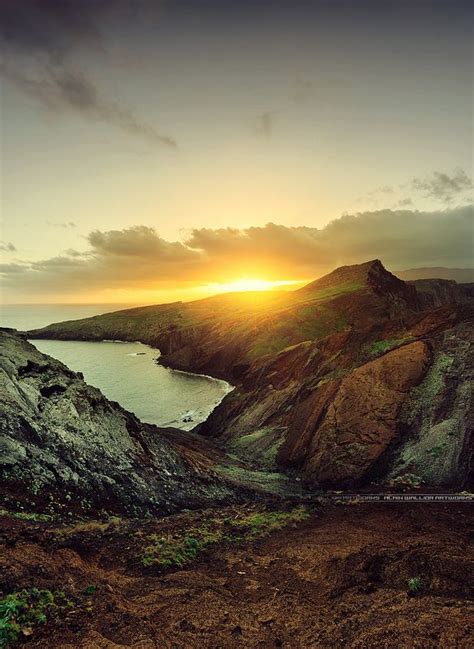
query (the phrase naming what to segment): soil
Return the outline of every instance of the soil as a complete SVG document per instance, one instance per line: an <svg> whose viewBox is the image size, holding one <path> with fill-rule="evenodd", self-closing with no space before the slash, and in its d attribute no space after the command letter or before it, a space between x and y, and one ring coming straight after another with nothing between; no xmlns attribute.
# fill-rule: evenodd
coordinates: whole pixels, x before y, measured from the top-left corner
<svg viewBox="0 0 474 649"><path fill-rule="evenodd" d="M139 558L151 535L181 534L186 527L202 524L216 515L235 517L250 509L240 506L183 513L156 520L116 519L65 524L18 520L8 515L0 516L0 590L4 593L33 586L63 592L74 602L68 611L49 615L47 622L21 641L26 647L63 648L207 649L252 647L325 648L341 647L368 648L464 648L473 647L474 609L472 601L473 554L469 544L474 534L472 506L466 503L378 503L345 505L315 505L309 518L261 538L238 545L227 543L209 546L195 561L181 568L145 567ZM412 593L407 581L418 576L422 586Z"/></svg>

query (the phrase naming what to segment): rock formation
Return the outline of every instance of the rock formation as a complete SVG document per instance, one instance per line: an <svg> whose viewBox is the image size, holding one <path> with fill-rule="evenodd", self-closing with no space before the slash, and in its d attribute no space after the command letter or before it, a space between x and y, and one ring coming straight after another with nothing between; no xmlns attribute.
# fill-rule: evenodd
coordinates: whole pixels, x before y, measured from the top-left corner
<svg viewBox="0 0 474 649"><path fill-rule="evenodd" d="M136 417L102 395L100 391L86 384L81 375L73 372L61 363L41 353L31 344L11 331L2 330L0 334L0 476L3 494L22 501L26 498L33 499L38 509L55 505L77 511L93 509L124 512L134 516L165 512L236 497L235 490L213 474L211 460L203 453L172 442L167 436L167 431L139 422Z"/></svg>

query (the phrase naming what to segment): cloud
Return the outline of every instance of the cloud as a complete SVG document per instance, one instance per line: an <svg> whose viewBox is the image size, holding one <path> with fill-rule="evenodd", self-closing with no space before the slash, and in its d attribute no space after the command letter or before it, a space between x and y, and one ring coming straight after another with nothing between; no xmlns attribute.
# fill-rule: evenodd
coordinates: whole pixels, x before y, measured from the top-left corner
<svg viewBox="0 0 474 649"><path fill-rule="evenodd" d="M275 111L268 111L257 115L254 126L254 131L257 136L263 138L270 138L273 133L275 125L275 118L276 114Z"/></svg>
<svg viewBox="0 0 474 649"><path fill-rule="evenodd" d="M114 256L127 258L136 257L143 259L152 259L158 263L163 262L178 263L196 258L198 253L179 242L169 242L159 237L153 228L145 226L136 226L126 229L103 232L96 230L89 234L88 239L95 253L104 256Z"/></svg>
<svg viewBox="0 0 474 649"><path fill-rule="evenodd" d="M107 98L75 63L77 49L93 49L101 53L105 49L100 27L107 18L131 10L130 4L121 0L103 0L99 3L88 0L79 3L75 0L44 0L40 3L35 0L3 0L0 6L0 38L5 59L0 68L0 73L23 92L50 109L74 111L84 117L104 121L154 146L177 147L176 140L172 137L159 133L153 126L142 121L128 108ZM146 3L137 2L135 8L139 11Z"/></svg>
<svg viewBox="0 0 474 649"><path fill-rule="evenodd" d="M77 224L76 223L72 221L62 222L54 222L46 221L46 224L52 227L65 229L69 229L76 228Z"/></svg>
<svg viewBox="0 0 474 649"><path fill-rule="evenodd" d="M473 188L472 180L463 169L457 167L451 175L444 172L435 171L431 177L423 178L414 178L411 184L412 188L417 191L423 192L424 196L428 198L433 198L446 203L452 202L456 197Z"/></svg>
<svg viewBox="0 0 474 649"><path fill-rule="evenodd" d="M13 243L9 242L0 242L0 251L8 252L12 252L16 251L16 248Z"/></svg>
<svg viewBox="0 0 474 649"><path fill-rule="evenodd" d="M8 264L0 264L0 274L9 275L9 274L20 273L24 274L27 267L24 264L10 263Z"/></svg>
<svg viewBox="0 0 474 649"><path fill-rule="evenodd" d="M226 282L243 277L261 277L267 279L312 279L340 265L358 263L378 257L392 270L424 266L472 266L473 206L464 206L451 209L429 212L406 210L382 210L342 216L320 229L305 226L291 227L270 223L264 226L246 228L193 229L185 241L166 241L152 227L139 225L121 230L93 231L88 235L89 251L80 253L72 250L52 258L31 263L5 265L0 269L4 276L4 285L14 294L66 294L115 289L143 289L176 288L182 285L196 286L213 282Z"/></svg>
<svg viewBox="0 0 474 649"><path fill-rule="evenodd" d="M392 194L394 191L393 187L389 185L385 185L377 188L371 193L374 194Z"/></svg>
<svg viewBox="0 0 474 649"><path fill-rule="evenodd" d="M472 197L472 191L473 185L472 180L462 168L456 168L451 174L444 172L434 171L431 176L424 178L414 178L407 183L401 184L396 188L391 185L383 185L378 187L358 198L357 202L370 206L374 209L380 207L391 207L395 209L401 207L411 207L414 203L414 198L410 196L398 197L401 189L404 193L408 190L423 194L423 198L429 198L447 205L452 204L455 199L460 199L457 204L467 203Z"/></svg>
<svg viewBox="0 0 474 649"><path fill-rule="evenodd" d="M379 203L383 201L385 206L389 197L395 193L393 186L389 185L382 185L384 186L379 186L363 195L358 198L357 201L358 203L369 204L374 208L379 206Z"/></svg>

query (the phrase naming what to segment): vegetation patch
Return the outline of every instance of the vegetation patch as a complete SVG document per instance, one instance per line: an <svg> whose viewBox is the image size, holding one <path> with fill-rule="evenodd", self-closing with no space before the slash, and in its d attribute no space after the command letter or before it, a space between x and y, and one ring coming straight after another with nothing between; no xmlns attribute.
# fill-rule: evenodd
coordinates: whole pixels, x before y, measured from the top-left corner
<svg viewBox="0 0 474 649"><path fill-rule="evenodd" d="M5 516L13 518L20 520L42 522L47 522L53 520L53 516L46 514L31 512L12 511L0 508L0 516Z"/></svg>
<svg viewBox="0 0 474 649"><path fill-rule="evenodd" d="M301 342L320 339L343 330L347 327L347 321L345 315L327 305L312 301L297 306L275 322L271 321L255 335L253 343L248 353L248 358L252 360L265 355L278 353Z"/></svg>
<svg viewBox="0 0 474 649"><path fill-rule="evenodd" d="M14 646L20 641L34 635L41 628L51 623L53 625L62 620L85 613L90 614L93 610L93 596L97 590L95 585L89 584L79 596L69 596L61 591L53 591L45 589L32 588L19 590L8 594L0 600L0 649L4 649Z"/></svg>
<svg viewBox="0 0 474 649"><path fill-rule="evenodd" d="M332 298L358 291L366 287L365 283L362 281L353 280L355 281L349 281L343 282L324 288L314 288L311 292L310 299L317 301L324 300L328 300ZM301 295L305 300L309 298L304 292L295 294L296 300Z"/></svg>
<svg viewBox="0 0 474 649"><path fill-rule="evenodd" d="M417 488L421 486L424 480L418 475L411 473L405 473L390 480L388 484L393 487L398 487Z"/></svg>
<svg viewBox="0 0 474 649"><path fill-rule="evenodd" d="M58 605L58 601L64 602L64 593L54 593L48 590L40 590L36 588L28 590L23 590L9 594L4 598L0 600L0 648L3 649L9 646L23 636L27 637L33 634L35 627L46 623L49 610Z"/></svg>
<svg viewBox="0 0 474 649"><path fill-rule="evenodd" d="M446 451L448 446L447 442L442 442L432 447L429 451L429 452L434 458L438 458L442 456Z"/></svg>
<svg viewBox="0 0 474 649"><path fill-rule="evenodd" d="M234 517L214 518L204 525L190 527L179 534L170 534L166 536L153 535L149 537L150 544L146 548L141 560L143 566L159 566L165 568L175 567L180 568L194 560L198 554L210 546L223 542L232 543L240 543L260 538L285 527L305 520L311 515L306 507L298 507L290 511L268 511L254 512Z"/></svg>
<svg viewBox="0 0 474 649"><path fill-rule="evenodd" d="M382 340L376 341L366 346L364 350L367 355L371 357L376 357L382 355L387 352L393 349L409 342L414 339L411 337L407 337L403 338L397 339L392 339Z"/></svg>
<svg viewBox="0 0 474 649"><path fill-rule="evenodd" d="M276 457L279 449L283 441L285 429L284 427L277 427L267 426L236 438L229 443L228 448L232 449L239 456L249 463L260 468L270 469L274 469L276 465Z"/></svg>
<svg viewBox="0 0 474 649"><path fill-rule="evenodd" d="M416 594L422 591L423 587L423 581L420 576L416 576L409 579L408 580L407 584L409 593L412 594Z"/></svg>
<svg viewBox="0 0 474 649"><path fill-rule="evenodd" d="M260 490L267 493L276 494L288 497L295 496L301 496L307 492L306 488L292 477L281 472L277 471L250 469L243 466L233 465L228 466L220 466L216 467L216 473L223 475L228 479L250 488Z"/></svg>

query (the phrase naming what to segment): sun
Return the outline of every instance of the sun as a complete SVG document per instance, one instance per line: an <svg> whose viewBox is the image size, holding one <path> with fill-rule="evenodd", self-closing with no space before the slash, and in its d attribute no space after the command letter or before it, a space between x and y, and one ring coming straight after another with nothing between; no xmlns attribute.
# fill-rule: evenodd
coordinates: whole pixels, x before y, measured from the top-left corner
<svg viewBox="0 0 474 649"><path fill-rule="evenodd" d="M207 288L217 293L238 292L269 291L288 286L292 286L301 283L300 281L290 280L279 280L273 281L256 278L240 278L227 283L213 283L208 285Z"/></svg>

